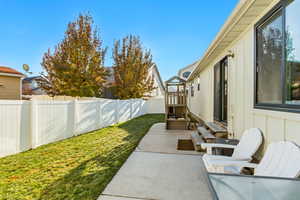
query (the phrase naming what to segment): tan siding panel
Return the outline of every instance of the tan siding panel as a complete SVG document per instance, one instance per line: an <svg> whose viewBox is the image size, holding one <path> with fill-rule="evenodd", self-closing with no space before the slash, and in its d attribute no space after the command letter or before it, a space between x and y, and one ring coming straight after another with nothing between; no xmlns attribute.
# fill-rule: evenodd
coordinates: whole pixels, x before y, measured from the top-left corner
<svg viewBox="0 0 300 200"><path fill-rule="evenodd" d="M284 120L280 118L270 117L268 117L267 122L267 141L268 143L272 142L283 141L285 139L284 136Z"/></svg>
<svg viewBox="0 0 300 200"><path fill-rule="evenodd" d="M235 109L234 118L234 128L235 138L240 138L244 129L244 97L245 99L244 92L244 54L243 47L244 49L243 40L241 40L236 46L236 55L234 59L236 60L236 66L235 64L236 69L235 71L236 87L235 94L234 94L236 99L235 102L235 106L234 111Z"/></svg>
<svg viewBox="0 0 300 200"><path fill-rule="evenodd" d="M12 99L12 100L16 99L20 99L20 78L16 77L2 76L0 74L0 84L1 82L0 89L0 99Z"/></svg>
<svg viewBox="0 0 300 200"><path fill-rule="evenodd" d="M258 128L262 131L264 138L264 143L267 143L267 117L263 115L259 115L253 114L253 126L254 128ZM265 150L267 145L264 145L264 150Z"/></svg>
<svg viewBox="0 0 300 200"><path fill-rule="evenodd" d="M251 112L251 111L253 107L253 75L253 50L252 52L253 46L253 40L252 35L253 37L252 31L249 31L245 36L244 43L245 47L244 48L244 69L245 67L244 76L244 103L245 107L244 105L245 113L244 111L245 117L245 129L248 129L253 127L253 116Z"/></svg>
<svg viewBox="0 0 300 200"><path fill-rule="evenodd" d="M285 129L285 139L289 141L294 141L298 143L299 145L300 143L300 122L298 121L290 120L286 120Z"/></svg>

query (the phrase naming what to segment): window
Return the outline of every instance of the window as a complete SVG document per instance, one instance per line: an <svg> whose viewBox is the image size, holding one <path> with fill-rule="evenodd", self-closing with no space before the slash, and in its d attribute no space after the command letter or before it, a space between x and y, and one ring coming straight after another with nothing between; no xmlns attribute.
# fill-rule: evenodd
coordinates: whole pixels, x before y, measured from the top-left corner
<svg viewBox="0 0 300 200"><path fill-rule="evenodd" d="M185 71L187 72L184 72L182 76L187 79L191 73L190 71Z"/></svg>
<svg viewBox="0 0 300 200"><path fill-rule="evenodd" d="M282 54L283 39L282 24L282 11L278 10L274 15L264 22L261 26L257 27L257 90L257 102L260 103L274 103L272 104L280 103L282 98L281 86L281 63L283 55Z"/></svg>
<svg viewBox="0 0 300 200"><path fill-rule="evenodd" d="M228 60L226 56L225 58L218 63L214 66L214 120L222 122L227 122L227 112L228 92Z"/></svg>
<svg viewBox="0 0 300 200"><path fill-rule="evenodd" d="M256 25L256 64L255 107L260 108L283 110L300 111L300 22L298 13L300 9L300 1L292 0L286 0L281 2Z"/></svg>
<svg viewBox="0 0 300 200"><path fill-rule="evenodd" d="M285 39L286 43L285 51L286 57L285 56L286 74L286 86L285 84L286 89L285 102L287 104L300 104L300 22L299 18L300 4L299 0L297 1L290 1L289 5L287 5L286 10L286 22L285 20L286 35Z"/></svg>
<svg viewBox="0 0 300 200"><path fill-rule="evenodd" d="M33 80L32 83L32 89L38 88L38 84L37 81Z"/></svg>

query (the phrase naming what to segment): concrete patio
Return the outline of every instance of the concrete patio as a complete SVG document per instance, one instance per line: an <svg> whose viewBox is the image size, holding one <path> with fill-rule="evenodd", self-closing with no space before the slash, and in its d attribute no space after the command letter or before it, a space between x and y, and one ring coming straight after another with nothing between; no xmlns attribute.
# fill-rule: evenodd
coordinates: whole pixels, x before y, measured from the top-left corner
<svg viewBox="0 0 300 200"><path fill-rule="evenodd" d="M212 198L207 182L205 168L201 159L201 154L195 151L181 151L176 149L178 136L190 135L190 131L172 130L166 130L164 122L154 125L140 143L136 149L131 155L97 200L128 200L132 199L143 200L197 200L201 199L208 200Z"/></svg>

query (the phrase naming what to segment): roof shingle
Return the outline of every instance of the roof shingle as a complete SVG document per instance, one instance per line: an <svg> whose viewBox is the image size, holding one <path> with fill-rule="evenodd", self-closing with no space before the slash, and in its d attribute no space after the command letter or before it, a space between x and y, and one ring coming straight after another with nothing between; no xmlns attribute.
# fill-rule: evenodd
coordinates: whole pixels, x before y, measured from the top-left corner
<svg viewBox="0 0 300 200"><path fill-rule="evenodd" d="M24 75L22 73L14 69L8 67L0 66L0 73L6 73L11 74Z"/></svg>

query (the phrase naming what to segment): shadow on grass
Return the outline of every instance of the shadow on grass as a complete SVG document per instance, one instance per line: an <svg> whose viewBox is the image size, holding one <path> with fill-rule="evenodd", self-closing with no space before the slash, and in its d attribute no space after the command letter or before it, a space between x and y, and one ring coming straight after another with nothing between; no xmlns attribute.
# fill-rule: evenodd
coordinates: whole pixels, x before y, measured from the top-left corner
<svg viewBox="0 0 300 200"><path fill-rule="evenodd" d="M89 200L93 200L97 199L104 189L126 160L152 125L163 121L163 115L147 115L129 121L119 125L117 127L127 132L127 134L118 145L103 155L98 155L90 159L83 162L78 166L70 171L64 177L57 180L43 190L40 195L39 200L50 199L56 200L60 199Z"/></svg>
<svg viewBox="0 0 300 200"><path fill-rule="evenodd" d="M114 175L125 161L131 152L131 148L126 148L127 145L120 145L112 150L110 153L104 156L99 155L93 158L82 163L77 167L70 171L67 175L60 179L59 179L44 189L40 197L40 199L80 199L85 199L87 200L92 199L96 199L110 181ZM89 170L91 165L96 165L93 170Z"/></svg>

